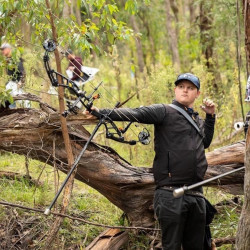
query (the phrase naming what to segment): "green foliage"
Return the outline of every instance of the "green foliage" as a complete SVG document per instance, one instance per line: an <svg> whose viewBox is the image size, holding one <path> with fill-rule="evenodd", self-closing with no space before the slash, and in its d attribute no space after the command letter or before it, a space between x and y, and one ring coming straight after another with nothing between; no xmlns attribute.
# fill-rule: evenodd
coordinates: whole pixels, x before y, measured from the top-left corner
<svg viewBox="0 0 250 250"><path fill-rule="evenodd" d="M10 94L11 90L0 90L0 106L6 107L6 102L13 103L13 98Z"/></svg>

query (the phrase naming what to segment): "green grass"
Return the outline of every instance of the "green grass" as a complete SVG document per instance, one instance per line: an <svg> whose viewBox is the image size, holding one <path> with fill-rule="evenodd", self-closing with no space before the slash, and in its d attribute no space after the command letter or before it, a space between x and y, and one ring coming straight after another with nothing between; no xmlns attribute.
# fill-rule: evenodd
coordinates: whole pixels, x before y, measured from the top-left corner
<svg viewBox="0 0 250 250"><path fill-rule="evenodd" d="M29 166L29 170L33 180L37 180L38 176L42 173L40 180L42 184L36 187L24 179L22 180L11 180L4 178L0 179L0 199L7 202L19 204L30 207L35 207L44 208L49 205L55 194L54 185L54 175L52 167L46 166L43 171L44 164L30 159ZM111 225L120 225L120 218L123 212L106 199L106 198L90 187L76 180L75 181L73 193L68 211L71 214L97 223ZM90 226L77 221L73 221L65 218L63 224L59 231L57 244L67 249L69 242L71 246L75 245L78 249L86 247L90 242L104 230L104 228L94 226ZM0 167L0 171L5 171L16 172L25 175L25 157L14 154L14 155L8 153L1 153ZM50 216L48 220L42 216L41 223L46 232L48 226L52 224L54 218ZM9 208L0 207L0 223L5 220L8 213ZM60 184L64 179L66 174L60 173ZM28 212L17 209L18 212L27 216ZM43 239L39 244L41 247L44 243ZM60 196L58 203L62 200Z"/></svg>

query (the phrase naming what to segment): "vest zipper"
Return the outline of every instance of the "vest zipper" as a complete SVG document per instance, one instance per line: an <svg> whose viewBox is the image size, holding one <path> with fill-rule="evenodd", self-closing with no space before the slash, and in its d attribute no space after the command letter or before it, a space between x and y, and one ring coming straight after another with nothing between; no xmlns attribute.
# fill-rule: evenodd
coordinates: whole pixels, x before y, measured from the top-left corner
<svg viewBox="0 0 250 250"><path fill-rule="evenodd" d="M170 164L170 153L168 150L168 175L171 179L172 178Z"/></svg>

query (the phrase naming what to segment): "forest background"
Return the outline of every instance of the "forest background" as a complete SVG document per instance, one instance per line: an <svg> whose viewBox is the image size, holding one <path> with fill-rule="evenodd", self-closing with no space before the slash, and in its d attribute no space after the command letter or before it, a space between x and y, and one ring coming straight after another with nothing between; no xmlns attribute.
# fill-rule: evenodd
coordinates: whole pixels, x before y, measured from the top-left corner
<svg viewBox="0 0 250 250"><path fill-rule="evenodd" d="M101 90L103 96L94 104L100 107L113 107L117 100L122 101L134 94L135 95L125 106L134 107L156 103L170 103L174 97L173 89L176 77L183 72L191 72L199 77L201 82L201 96L196 104L195 109L204 117L199 107L204 98L211 98L217 104L217 116L214 140L208 151L218 147L238 141L244 138L243 132L238 133L234 128L235 122L242 121L249 104L244 103L247 74L244 41L244 22L242 12L242 3L234 0L207 1L201 0L176 1L168 0L122 1L88 0L50 1L58 34L59 51L64 51L69 48L82 57L84 66L100 68L98 75L85 87L88 92L99 82L103 80L105 88ZM22 56L27 76L24 91L40 96L43 101L56 108L58 107L57 96L49 94L50 83L43 65L44 50L42 44L45 39L52 38L48 9L43 1L36 0L28 1L1 1L0 10L0 28L1 42L7 41L13 45L15 58ZM26 180L10 180L3 178L0 182L0 198L15 203L45 207L54 195L54 173L49 166L44 167L40 162L29 160L29 173L34 180L38 178L43 184L37 187L28 184ZM106 224L124 224L122 212L97 192L86 185L76 181L71 204L69 210L91 220ZM82 225L65 220L58 234L57 244L63 249L86 247L103 229L98 227ZM136 166L151 166L153 158L153 142L147 146L139 145L133 147L107 140L101 131L94 139L100 143L112 147L124 158ZM225 206L212 225L213 237L215 238L235 235L241 205L230 207ZM18 172L22 174L27 173L25 157L1 151L0 170ZM45 241L40 232L46 231L51 221L40 216L30 229L36 236L32 244L37 247L42 247ZM148 249L149 240L145 237L131 235L128 249ZM226 199L231 199L230 195L214 189L206 189L206 194L214 204ZM5 73L6 61L0 57L0 85L3 91L8 78ZM6 216L14 216L12 212L0 207L0 217L2 228L6 221ZM141 129L133 125L132 130L126 137L132 140ZM62 69L64 74L68 63L67 59L61 56ZM20 221L29 215L19 211ZM153 138L153 126L147 127ZM231 249L231 246L225 246L220 249ZM55 67L53 56L50 63ZM60 181L65 177L60 173ZM37 107L34 102L31 107ZM93 126L89 126L90 132Z"/></svg>

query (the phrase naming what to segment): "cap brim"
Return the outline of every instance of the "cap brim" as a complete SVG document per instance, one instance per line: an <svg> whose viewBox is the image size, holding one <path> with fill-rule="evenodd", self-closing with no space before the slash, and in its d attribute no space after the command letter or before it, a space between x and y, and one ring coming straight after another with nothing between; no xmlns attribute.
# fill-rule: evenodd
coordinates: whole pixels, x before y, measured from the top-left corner
<svg viewBox="0 0 250 250"><path fill-rule="evenodd" d="M3 50L7 48L12 48L10 47L1 47L0 49Z"/></svg>
<svg viewBox="0 0 250 250"><path fill-rule="evenodd" d="M199 89L196 84L189 79L185 78L181 79L180 79L176 81L175 80L175 85L176 85L181 82L181 81L186 80L190 82L194 85L195 85L195 87Z"/></svg>

